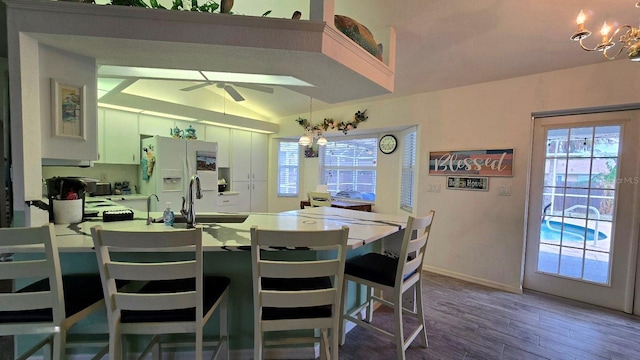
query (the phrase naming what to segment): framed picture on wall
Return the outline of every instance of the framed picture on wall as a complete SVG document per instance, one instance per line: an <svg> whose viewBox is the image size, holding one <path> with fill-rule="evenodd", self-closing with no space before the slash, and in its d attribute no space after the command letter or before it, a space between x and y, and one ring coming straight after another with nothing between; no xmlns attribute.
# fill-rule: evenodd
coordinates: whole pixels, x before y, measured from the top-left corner
<svg viewBox="0 0 640 360"><path fill-rule="evenodd" d="M86 140L85 130L86 112L85 99L86 85L66 84L52 78L51 81L52 105L52 136L57 137L75 138L81 140Z"/></svg>

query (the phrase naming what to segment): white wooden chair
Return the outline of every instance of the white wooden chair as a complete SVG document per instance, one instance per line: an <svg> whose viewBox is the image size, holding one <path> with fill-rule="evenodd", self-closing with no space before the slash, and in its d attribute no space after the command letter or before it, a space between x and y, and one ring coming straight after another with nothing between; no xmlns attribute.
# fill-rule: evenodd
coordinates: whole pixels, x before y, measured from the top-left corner
<svg viewBox="0 0 640 360"><path fill-rule="evenodd" d="M419 218L409 217L400 250L397 258L377 253L370 253L348 260L345 265L344 295L346 300L347 292L347 281L350 280L368 287L368 294L367 301L346 312L344 301L342 306L343 320L341 324L341 344L345 343L345 332L346 322L350 321L358 325L377 331L394 339L396 343L397 359L405 359L405 351L417 336L421 336L424 348L428 346L425 321L423 313L421 276L424 257L429 235L435 212L431 210L427 216ZM375 301L379 302L392 308L394 312L395 334L379 328L371 324L373 311L373 306ZM408 337L404 338L403 327L403 312L413 316L418 320L418 326ZM414 289L415 309L407 309L402 306L402 296L408 289ZM381 290L386 299L374 295L373 289ZM366 321L361 320L358 316L362 310L366 310Z"/></svg>
<svg viewBox="0 0 640 360"><path fill-rule="evenodd" d="M254 325L254 360L263 359L263 347L275 345L306 344L320 343L320 358L338 359L339 328L342 293L342 282L349 228L344 225L341 229L316 231L288 231L260 230L254 225L251 230L253 269ZM313 329L314 336L288 338L265 342L264 332ZM331 250L318 253L309 260L276 260L275 255L279 259L296 259L295 255L281 253L302 250Z"/></svg>
<svg viewBox="0 0 640 360"><path fill-rule="evenodd" d="M37 227L0 228L0 253L29 253L16 256L11 262L0 262L0 279L13 280L14 284L30 283L18 291L0 294L0 336L11 335L43 335L43 339L15 359L26 359L40 351L49 351L52 359L66 359L67 332L76 323L95 311L105 309L99 275L61 275L60 262L53 224ZM93 358L98 359L106 353L105 348Z"/></svg>
<svg viewBox="0 0 640 360"><path fill-rule="evenodd" d="M155 335L149 345L140 353L140 359L154 348L160 357L162 350L161 335L195 333L195 359L201 360L203 355L203 328L216 309L220 309L220 335L213 359L221 355L228 359L227 311L229 278L203 275L202 227L186 230L132 231L103 230L99 225L91 229L100 271L109 325L109 360L122 359L123 345L122 335L139 334ZM115 280L129 280L129 288L116 289ZM176 260L171 254L179 254L180 259ZM137 289L132 291L136 284L141 284Z"/></svg>
<svg viewBox="0 0 640 360"><path fill-rule="evenodd" d="M317 192L313 191L308 193L310 203L311 207L316 207L325 206L330 207L331 205L331 194L327 192Z"/></svg>

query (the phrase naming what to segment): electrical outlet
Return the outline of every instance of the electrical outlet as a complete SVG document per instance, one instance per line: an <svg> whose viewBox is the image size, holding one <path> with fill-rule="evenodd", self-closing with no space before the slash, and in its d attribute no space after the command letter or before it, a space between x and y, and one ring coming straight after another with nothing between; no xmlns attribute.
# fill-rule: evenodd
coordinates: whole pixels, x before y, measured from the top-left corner
<svg viewBox="0 0 640 360"><path fill-rule="evenodd" d="M441 187L440 186L439 184L428 184L427 187L427 192L440 192Z"/></svg>

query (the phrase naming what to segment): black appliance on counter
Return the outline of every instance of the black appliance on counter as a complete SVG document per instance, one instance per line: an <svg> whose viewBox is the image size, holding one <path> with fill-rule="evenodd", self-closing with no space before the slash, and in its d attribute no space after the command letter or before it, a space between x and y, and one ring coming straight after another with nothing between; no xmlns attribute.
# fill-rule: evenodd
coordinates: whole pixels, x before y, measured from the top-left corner
<svg viewBox="0 0 640 360"><path fill-rule="evenodd" d="M47 193L47 197L49 204L49 220L53 222L54 218L53 211L54 205L53 199L69 200L82 199L83 215L84 218L84 212L85 198L86 194L95 192L96 185L98 181L93 179L81 177L54 177L46 180Z"/></svg>

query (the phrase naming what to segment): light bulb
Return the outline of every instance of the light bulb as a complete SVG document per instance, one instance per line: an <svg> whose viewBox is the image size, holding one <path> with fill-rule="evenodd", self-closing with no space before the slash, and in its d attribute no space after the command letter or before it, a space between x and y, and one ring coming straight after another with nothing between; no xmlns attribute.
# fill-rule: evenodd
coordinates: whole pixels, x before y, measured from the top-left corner
<svg viewBox="0 0 640 360"><path fill-rule="evenodd" d="M317 141L317 143L319 146L323 146L327 144L327 139L325 137L321 136Z"/></svg>
<svg viewBox="0 0 640 360"><path fill-rule="evenodd" d="M299 142L298 140L299 145L304 146L308 146L312 143L311 142L308 136L304 135L300 137Z"/></svg>

